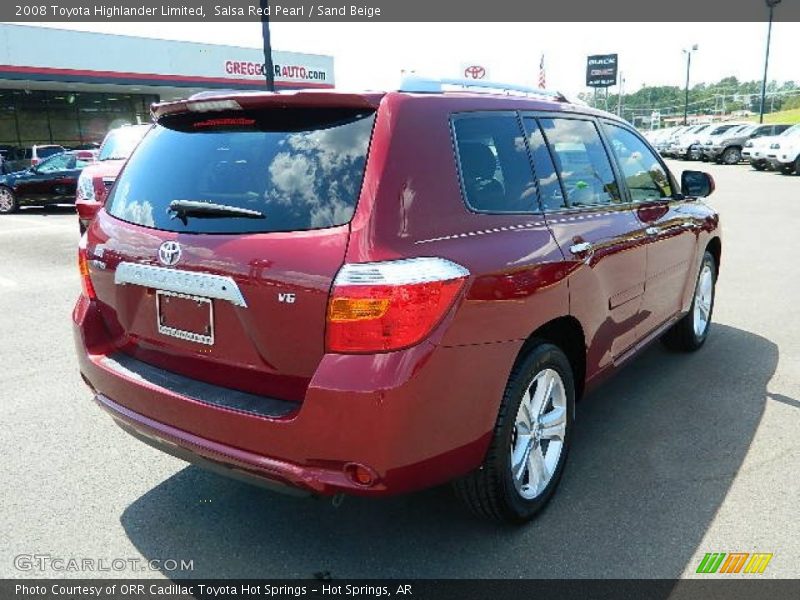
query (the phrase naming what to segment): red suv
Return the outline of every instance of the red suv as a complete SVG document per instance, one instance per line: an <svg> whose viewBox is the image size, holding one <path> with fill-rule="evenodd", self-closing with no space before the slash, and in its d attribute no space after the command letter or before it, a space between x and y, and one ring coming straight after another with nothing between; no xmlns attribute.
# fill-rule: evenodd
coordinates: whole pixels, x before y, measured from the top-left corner
<svg viewBox="0 0 800 600"><path fill-rule="evenodd" d="M84 288L73 313L81 373L100 404L127 432L171 454L263 485L316 494L385 495L411 491L453 480L458 494L479 514L516 523L529 519L551 497L563 470L572 435L575 401L657 338L681 350L697 350L708 336L721 251L718 215L700 199L714 189L709 175L684 171L680 188L659 156L631 126L612 115L569 103L557 94L519 90L449 89L447 83L411 79L401 91L359 94L334 92L252 93L160 104L153 109L157 125L136 149L81 243L78 255Z"/></svg>

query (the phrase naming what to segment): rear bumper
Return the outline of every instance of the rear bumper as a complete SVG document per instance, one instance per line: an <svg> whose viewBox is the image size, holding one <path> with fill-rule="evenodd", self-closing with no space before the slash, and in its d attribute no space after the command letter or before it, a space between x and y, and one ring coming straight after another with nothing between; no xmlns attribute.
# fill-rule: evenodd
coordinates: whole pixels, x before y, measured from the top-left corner
<svg viewBox="0 0 800 600"><path fill-rule="evenodd" d="M522 342L455 347L436 346L426 342L409 349L383 355L325 355L312 379L302 404L289 414L273 418L201 402L196 399L109 368L108 357L117 352L95 304L81 296L73 313L75 342L81 372L100 406L126 431L176 456L238 477L322 495L341 493L378 496L407 492L443 483L466 473L480 465L487 450L508 373ZM370 485L357 484L349 474L354 464L366 467L375 477Z"/></svg>

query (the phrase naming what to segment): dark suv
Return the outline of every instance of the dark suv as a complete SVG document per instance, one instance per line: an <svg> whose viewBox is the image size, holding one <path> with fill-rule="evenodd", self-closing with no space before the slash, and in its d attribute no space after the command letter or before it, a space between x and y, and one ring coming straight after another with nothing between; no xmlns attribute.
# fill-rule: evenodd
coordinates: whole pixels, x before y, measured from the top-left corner
<svg viewBox="0 0 800 600"><path fill-rule="evenodd" d="M516 522L528 520L551 496L563 470L572 435L575 401L659 337L676 350L697 350L708 336L721 251L717 214L699 198L714 190L706 174L686 170L680 188L661 159L633 128L612 115L569 103L559 95L504 86L448 89L454 82L411 79L401 91L362 94L312 91L209 96L155 106L156 124L131 157L80 244L79 259L83 290L73 313L80 368L98 403L129 433L172 454L263 485L311 493L377 496L411 491L453 480L460 496L479 514Z"/></svg>

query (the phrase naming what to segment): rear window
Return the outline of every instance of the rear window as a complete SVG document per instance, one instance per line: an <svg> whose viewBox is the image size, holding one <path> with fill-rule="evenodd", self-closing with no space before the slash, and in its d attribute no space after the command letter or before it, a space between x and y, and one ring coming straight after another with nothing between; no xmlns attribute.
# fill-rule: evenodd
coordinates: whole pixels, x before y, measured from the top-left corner
<svg viewBox="0 0 800 600"><path fill-rule="evenodd" d="M352 217L362 182L374 117L374 112L333 109L287 109L258 113L238 112L234 115L194 114L167 117L141 142L118 179L109 200L108 212L121 220L167 231L199 233L250 233L307 230L346 224ZM177 218L169 205L176 200L214 204L261 213L264 218L245 218L220 214Z"/></svg>
<svg viewBox="0 0 800 600"><path fill-rule="evenodd" d="M41 147L37 147L36 151L38 158L42 159L43 158L49 157L64 151L64 148L59 146L45 146Z"/></svg>
<svg viewBox="0 0 800 600"><path fill-rule="evenodd" d="M127 127L115 130L109 133L103 143L99 153L98 159L102 161L107 160L123 160L128 158L150 127Z"/></svg>

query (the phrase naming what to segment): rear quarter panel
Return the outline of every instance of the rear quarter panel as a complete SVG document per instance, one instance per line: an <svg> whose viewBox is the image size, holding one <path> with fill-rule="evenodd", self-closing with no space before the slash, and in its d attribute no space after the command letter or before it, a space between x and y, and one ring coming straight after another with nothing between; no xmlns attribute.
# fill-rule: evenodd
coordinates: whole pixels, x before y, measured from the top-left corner
<svg viewBox="0 0 800 600"><path fill-rule="evenodd" d="M432 341L451 346L525 340L540 324L568 313L567 265L541 214L482 214L469 211L462 197L450 126L450 114L470 111L531 109L529 104L518 107L511 101L400 94L386 94L382 101L376 121L362 193L351 227L351 236L347 256L347 262L365 262L417 256L441 256L464 266L472 273L462 297Z"/></svg>

